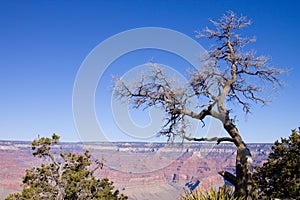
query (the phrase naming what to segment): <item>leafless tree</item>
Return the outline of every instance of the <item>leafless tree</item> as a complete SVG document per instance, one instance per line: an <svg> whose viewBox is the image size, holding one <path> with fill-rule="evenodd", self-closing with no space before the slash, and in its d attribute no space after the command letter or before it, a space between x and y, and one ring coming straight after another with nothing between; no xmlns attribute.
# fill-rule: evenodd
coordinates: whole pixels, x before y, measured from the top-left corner
<svg viewBox="0 0 300 200"><path fill-rule="evenodd" d="M240 36L241 30L251 24L250 20L243 16L238 16L230 10L217 21L209 20L214 25L214 29L207 28L202 31L197 32L197 37L203 37L213 41L214 44L211 50L201 57L201 65L198 69L189 72L190 78L189 84L192 90L184 90L166 77L162 68L154 64L151 73L143 75L139 81L132 84L126 83L120 78L116 78L115 87L115 93L118 98L129 100L134 108L160 106L166 111L166 122L160 133L167 136L171 139L177 136L189 141L216 141L218 144L224 141L234 143L237 148L236 165L236 177L232 179L232 173L230 176L232 181L235 186L235 193L239 196L246 196L250 200L252 165L252 157L250 152L242 138L231 114L232 109L240 105L245 113L250 113L252 104L257 103L266 104L269 100L266 94L267 91L272 91L282 85L277 76L286 72L284 69L277 69L270 66L269 58L264 56L256 56L254 51L245 51L245 45L255 41L255 38L244 38ZM203 121L206 117L211 117L220 121L223 125L224 130L228 133L228 137L200 138L190 136L186 131L188 126L187 119L192 118ZM190 99L197 97L200 109L191 110L187 103ZM228 173L220 172L221 176Z"/></svg>

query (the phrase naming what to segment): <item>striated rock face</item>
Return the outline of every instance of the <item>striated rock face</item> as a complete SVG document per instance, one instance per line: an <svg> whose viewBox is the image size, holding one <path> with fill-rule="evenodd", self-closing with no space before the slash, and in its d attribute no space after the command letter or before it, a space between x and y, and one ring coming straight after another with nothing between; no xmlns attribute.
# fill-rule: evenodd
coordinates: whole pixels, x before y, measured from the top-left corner
<svg viewBox="0 0 300 200"><path fill-rule="evenodd" d="M93 159L104 160L105 165L103 169L97 172L96 176L103 177L107 177L114 182L116 188L133 199L143 200L144 199L174 199L178 198L184 189L193 189L197 188L206 189L219 187L224 184L224 180L219 176L217 172L222 170L226 170L234 173L235 169L235 164L236 148L231 144L224 144L216 145L209 143L199 143L177 144L171 145L160 143L89 143L85 144L77 143L62 143L63 151L82 152L86 149L90 150L93 156ZM30 142L22 142L0 141L0 199L2 199L10 193L19 191L22 178L26 170L40 163L31 155ZM271 144L249 144L255 166L263 164L267 158L271 150Z"/></svg>

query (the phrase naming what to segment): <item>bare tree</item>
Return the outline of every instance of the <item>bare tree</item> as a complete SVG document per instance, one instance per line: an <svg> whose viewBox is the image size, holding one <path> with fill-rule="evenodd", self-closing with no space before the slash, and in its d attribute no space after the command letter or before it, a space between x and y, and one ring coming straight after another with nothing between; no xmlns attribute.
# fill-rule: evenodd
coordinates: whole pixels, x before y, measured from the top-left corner
<svg viewBox="0 0 300 200"><path fill-rule="evenodd" d="M203 31L197 33L197 37L204 37L214 41L213 49L209 51L205 55L201 57L201 65L197 70L189 71L190 79L189 83L192 90L186 90L168 79L164 73L162 68L154 64L151 72L142 76L140 81L133 84L126 83L120 78L116 78L115 89L116 96L124 100L129 100L134 108L160 106L166 111L166 122L160 133L167 136L170 139L179 136L186 140L193 141L216 141L218 144L224 141L234 143L237 148L236 165L236 177L228 172L220 172L220 175L230 175L230 180L235 186L235 193L239 196L246 196L250 200L252 165L252 157L235 124L231 114L232 109L240 105L245 113L249 113L251 109L251 105L255 103L265 104L269 101L265 92L278 88L282 84L278 78L278 75L285 73L285 70L272 68L269 64L269 58L264 56L256 57L254 51L243 51L245 45L255 41L255 38L242 38L238 32L252 23L244 16L239 17L234 13L229 11L217 21L209 20L216 27L213 29L207 28ZM223 125L224 130L228 133L228 137L200 138L190 136L186 131L188 126L187 119L192 118L203 121L206 117L211 117L220 121ZM187 103L190 99L196 97L199 99L198 109L191 110Z"/></svg>

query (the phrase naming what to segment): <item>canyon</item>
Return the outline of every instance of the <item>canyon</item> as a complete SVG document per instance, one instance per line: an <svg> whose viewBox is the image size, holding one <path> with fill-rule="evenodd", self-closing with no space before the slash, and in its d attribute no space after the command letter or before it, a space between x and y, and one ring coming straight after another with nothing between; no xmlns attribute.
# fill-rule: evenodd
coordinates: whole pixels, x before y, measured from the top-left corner
<svg viewBox="0 0 300 200"><path fill-rule="evenodd" d="M118 189L132 200L178 199L183 192L192 190L198 188L202 190L206 190L212 188L217 188L225 184L224 180L217 172L224 170L235 173L235 162L236 150L235 146L229 143L225 143L217 145L213 143L175 143L171 144L165 143L116 142L109 143L93 142L88 143L62 143L53 150L60 151L78 153L83 153L86 149L91 152L93 160L104 161L104 167L95 174L99 178L107 177L114 182L116 189ZM32 157L31 142L15 141L0 141L0 199L4 199L8 194L21 191L22 178L25 174L26 169L29 169L40 164L42 160ZM261 166L266 160L271 151L272 144L247 144L252 154L254 161L253 166Z"/></svg>

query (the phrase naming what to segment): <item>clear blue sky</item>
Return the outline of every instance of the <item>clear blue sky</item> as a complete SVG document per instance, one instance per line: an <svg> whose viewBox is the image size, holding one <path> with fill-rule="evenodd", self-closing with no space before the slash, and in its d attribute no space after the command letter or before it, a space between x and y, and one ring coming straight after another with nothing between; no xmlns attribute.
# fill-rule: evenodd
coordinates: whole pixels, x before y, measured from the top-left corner
<svg viewBox="0 0 300 200"><path fill-rule="evenodd" d="M229 10L248 16L253 21L253 25L244 32L249 36L256 35L257 41L253 46L258 54L271 55L273 66L291 69L290 73L282 78L287 84L274 98L268 107L254 106L252 114L246 117L242 115L237 123L239 129L246 142L272 142L282 136L287 137L291 129L300 126L300 109L298 102L300 95L300 70L299 63L300 7L298 1L210 1L83 1L29 1L0 0L0 7L0 108L0 140L32 140L38 135L49 135L54 132L58 133L66 141L80 141L73 121L72 104L72 95L75 78L81 64L90 51L107 38L120 32L139 27L160 27L169 28L183 33L194 38L194 31L201 29L208 25L208 18L216 19ZM143 52L141 58L136 58L137 64L151 59L151 53ZM167 64L167 57L157 57L154 61ZM110 88L111 82L107 79L99 88ZM106 115L99 105L97 115L101 116ZM206 48L210 47L202 40L198 40ZM115 139L123 140L125 137L114 135ZM117 134L116 130L107 128L113 134ZM118 69L114 68L111 73L118 73ZM96 104L101 104L100 96ZM106 127L112 127L112 125L106 123Z"/></svg>

